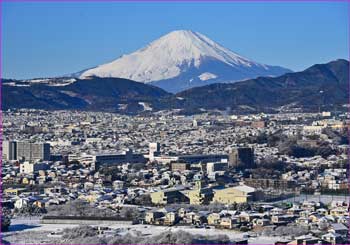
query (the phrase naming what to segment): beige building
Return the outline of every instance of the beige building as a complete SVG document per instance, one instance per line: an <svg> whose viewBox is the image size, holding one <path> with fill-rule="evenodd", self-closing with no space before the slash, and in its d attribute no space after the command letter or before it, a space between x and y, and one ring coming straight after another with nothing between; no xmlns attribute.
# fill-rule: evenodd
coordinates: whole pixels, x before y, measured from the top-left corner
<svg viewBox="0 0 350 245"><path fill-rule="evenodd" d="M164 225L171 225L175 224L178 219L177 213L173 212L170 212L166 213L166 214L164 218Z"/></svg>
<svg viewBox="0 0 350 245"><path fill-rule="evenodd" d="M237 218L233 217L223 217L222 219L221 217L220 223L220 227L223 228L228 229L232 229L238 222Z"/></svg>
<svg viewBox="0 0 350 245"><path fill-rule="evenodd" d="M190 165L189 163L175 162L173 163L171 163L171 169L174 173L174 171L183 172L190 169Z"/></svg>
<svg viewBox="0 0 350 245"><path fill-rule="evenodd" d="M148 211L150 212L146 212L145 217L145 221L147 224L151 224L155 223L156 220L160 218L164 217L164 213L163 212L155 211Z"/></svg>
<svg viewBox="0 0 350 245"><path fill-rule="evenodd" d="M348 214L347 209L346 207L337 207L335 208L330 210L330 215L338 217L341 216L346 216L344 215Z"/></svg>
<svg viewBox="0 0 350 245"><path fill-rule="evenodd" d="M208 222L208 225L219 225L220 223L220 221L221 217L219 213L213 213L209 214L207 218Z"/></svg>
<svg viewBox="0 0 350 245"><path fill-rule="evenodd" d="M18 195L26 190L26 188L8 188L4 190L4 194L7 195L9 195L18 196Z"/></svg>
<svg viewBox="0 0 350 245"><path fill-rule="evenodd" d="M213 197L213 192L212 188L208 187L206 187L202 188L202 182L197 180L195 188L193 190L187 191L186 196L189 198L190 204L196 205L205 204L209 204L211 201Z"/></svg>
<svg viewBox="0 0 350 245"><path fill-rule="evenodd" d="M161 190L156 192L151 193L150 195L152 203L158 205L163 205L173 203L178 203L187 202L187 197L181 192L185 189L184 188L178 187L176 188L170 188L165 190Z"/></svg>
<svg viewBox="0 0 350 245"><path fill-rule="evenodd" d="M240 203L244 203L261 199L263 195L262 191L258 191L254 188L245 185L241 185L233 187L206 187L202 188L202 184L200 180L196 182L196 187L192 190L186 192L186 196L189 198L190 204L196 205L214 203L229 204Z"/></svg>
<svg viewBox="0 0 350 245"><path fill-rule="evenodd" d="M214 193L214 196L212 202L215 202L225 204L244 203L256 200L261 196L260 192L256 191L256 189L245 185L241 185L233 187L213 189Z"/></svg>

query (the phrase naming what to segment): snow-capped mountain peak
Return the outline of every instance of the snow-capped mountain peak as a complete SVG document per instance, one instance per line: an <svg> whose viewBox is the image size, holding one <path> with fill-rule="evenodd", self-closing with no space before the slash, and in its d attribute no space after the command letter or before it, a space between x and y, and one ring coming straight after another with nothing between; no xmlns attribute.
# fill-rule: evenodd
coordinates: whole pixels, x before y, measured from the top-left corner
<svg viewBox="0 0 350 245"><path fill-rule="evenodd" d="M168 34L153 42L148 46L141 50L145 51L149 51L153 53L160 53L159 56L163 56L165 52L167 54L167 61L171 61L175 62L180 66L184 61L191 62L191 60L196 67L200 66L201 58L205 57L209 57L217 59L222 61L228 64L235 65L247 65L249 66L252 62L245 58L223 47L202 34L188 30L179 30L168 33Z"/></svg>
<svg viewBox="0 0 350 245"><path fill-rule="evenodd" d="M197 79L200 81L205 81L209 79L198 79L199 74L208 73L216 74L216 79L227 79L228 70L232 69L233 73L239 72L240 76L233 75L229 80L240 80L243 78L252 78L261 75L276 75L272 73L269 73L270 67L265 65L254 62L235 53L227 49L200 33L188 30L177 30L169 33L152 42L147 46L127 55L124 55L113 61L82 72L79 78L85 78L90 76L107 77L118 77L146 83L172 79L183 76L186 72L186 78ZM210 79L210 81L215 81L215 79ZM191 73L197 73L192 75Z"/></svg>

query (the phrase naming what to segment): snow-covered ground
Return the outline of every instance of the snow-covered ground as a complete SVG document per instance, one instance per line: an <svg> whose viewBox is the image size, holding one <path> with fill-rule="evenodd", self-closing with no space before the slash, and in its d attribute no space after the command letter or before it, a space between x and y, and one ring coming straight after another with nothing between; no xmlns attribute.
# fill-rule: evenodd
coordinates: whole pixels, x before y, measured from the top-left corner
<svg viewBox="0 0 350 245"><path fill-rule="evenodd" d="M324 203L327 204L331 203L333 201L343 201L349 203L350 198L349 196L341 195L338 196L334 195L303 195L305 194L286 199L277 202L295 202L312 201L319 202L319 201Z"/></svg>
<svg viewBox="0 0 350 245"><path fill-rule="evenodd" d="M36 242L36 243L49 242L50 240L49 234L53 232L59 232L66 228L73 228L79 226L75 224L40 224L40 218L16 218L12 220L10 228L8 232L3 233L3 239L11 243L15 243ZM218 235L226 235L231 239L241 239L247 234L231 230L215 229L214 228L210 229L189 227L169 227L163 226L137 225L113 224L108 226L110 228L118 231L121 235L129 233L132 233L144 236L148 236L150 235L154 236L166 231L170 231L174 232L183 230L192 234L205 235L211 236ZM249 244L270 244L280 239L279 237L266 237L261 236L254 238L249 238Z"/></svg>

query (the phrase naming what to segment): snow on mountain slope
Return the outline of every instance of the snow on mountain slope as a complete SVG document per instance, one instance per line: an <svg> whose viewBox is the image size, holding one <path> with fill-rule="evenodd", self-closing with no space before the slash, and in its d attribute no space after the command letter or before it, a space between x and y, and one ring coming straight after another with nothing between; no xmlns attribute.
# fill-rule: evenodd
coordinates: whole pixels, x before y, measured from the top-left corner
<svg viewBox="0 0 350 245"><path fill-rule="evenodd" d="M44 85L56 87L62 86L66 86L75 82L77 80L74 78L64 77L60 77L58 78L39 78L23 80L16 80L4 81L3 84L5 85L12 86L25 87L29 87L33 85Z"/></svg>
<svg viewBox="0 0 350 245"><path fill-rule="evenodd" d="M160 84L156 82L167 80L169 84L170 81L178 77L186 84L191 80L211 82L225 82L251 78L262 75L280 75L290 70L279 68L257 63L241 56L223 47L200 33L186 30L180 30L171 32L155 41L154 41L147 46L132 53L121 57L113 61L82 72L79 78L85 78L89 76L106 77L116 77L125 78L144 83L154 82L155 86ZM185 85L180 88L176 85L174 88L166 89L172 92L186 88L192 85ZM201 77L201 74L216 74L209 78L205 75ZM190 74L186 74L186 79L184 80L183 74L190 72ZM171 86L171 84L166 85Z"/></svg>
<svg viewBox="0 0 350 245"><path fill-rule="evenodd" d="M206 73L203 73L197 77L201 80L204 81L217 78L218 77L214 74L208 72L204 72Z"/></svg>

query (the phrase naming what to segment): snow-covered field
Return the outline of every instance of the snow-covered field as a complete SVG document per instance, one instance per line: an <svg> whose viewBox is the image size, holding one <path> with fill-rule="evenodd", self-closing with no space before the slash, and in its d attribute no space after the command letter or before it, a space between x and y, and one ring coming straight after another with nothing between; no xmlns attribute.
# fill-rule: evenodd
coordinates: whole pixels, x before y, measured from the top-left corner
<svg viewBox="0 0 350 245"><path fill-rule="evenodd" d="M339 195L340 196L332 195L308 195L302 194L304 195L301 195L287 199L285 199L277 202L295 202L312 201L319 202L319 201L324 203L327 204L331 203L333 201L343 201L349 203L350 199L350 197L349 196L345 196Z"/></svg>
<svg viewBox="0 0 350 245"><path fill-rule="evenodd" d="M50 233L61 231L66 228L73 228L79 226L75 224L40 224L40 218L16 218L12 220L9 232L3 233L3 239L10 243L22 244L27 243L47 243L51 242ZM226 235L231 239L241 239L247 234L231 230L225 230L185 227L168 227L162 226L140 225L113 224L108 227L117 231L121 235L128 234L134 234L140 236L160 235L163 232L169 231L174 232L182 230L192 234L205 235L211 236L216 235ZM249 244L270 244L280 239L279 237L261 237L249 238Z"/></svg>
<svg viewBox="0 0 350 245"><path fill-rule="evenodd" d="M76 224L40 224L40 217L25 217L23 218L16 218L12 219L9 231L2 234L5 242L21 244L28 243L49 243L53 241L49 234L61 231L66 228L73 228L79 226ZM183 230L194 235L205 235L209 236L218 235L226 235L232 240L245 238L247 233L238 232L231 230L216 229L212 228L210 229L179 226L177 227L156 226L146 225L136 225L115 224L107 226L120 235L130 234L134 234L134 236L155 236L167 231L175 232ZM333 201L342 201L349 202L349 196L313 195L301 195L297 197L283 200L283 202L310 201L321 201L327 204L331 203ZM249 244L271 244L278 240L282 239L282 237L273 237L260 236L256 237L249 237Z"/></svg>

